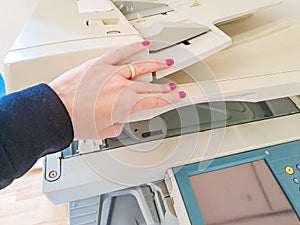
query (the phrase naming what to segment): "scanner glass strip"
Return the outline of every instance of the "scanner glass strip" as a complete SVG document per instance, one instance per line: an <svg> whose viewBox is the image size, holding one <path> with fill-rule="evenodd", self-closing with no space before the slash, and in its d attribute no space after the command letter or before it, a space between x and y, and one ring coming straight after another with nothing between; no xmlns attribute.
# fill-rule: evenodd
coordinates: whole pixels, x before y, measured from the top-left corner
<svg viewBox="0 0 300 225"><path fill-rule="evenodd" d="M201 132L213 129L248 123L268 119L295 114L300 112L295 103L289 98L278 99L265 101L255 103L247 102L236 102L234 101L222 102L202 103L183 107L161 114L161 115L150 120L135 122L126 124L124 129L120 136L104 140L101 150L108 150L136 144L188 134L197 132ZM69 148L63 151L63 157L65 158L73 156L78 154L77 145L75 141Z"/></svg>
<svg viewBox="0 0 300 225"><path fill-rule="evenodd" d="M191 133L207 131L207 130L241 124L268 119L299 113L300 111L296 106L294 102L288 98L272 100L259 102L258 103L242 102L223 102L203 103L190 106L187 106L174 110L165 113L160 116L166 126L166 132L164 133L164 129L157 128L153 130L150 129L143 133L145 137L143 138L138 137L133 138L127 134L128 132L123 131L119 137L107 139L108 148L117 148L125 145L129 145L165 138L173 137ZM133 133L135 130L135 126L141 122L131 123Z"/></svg>

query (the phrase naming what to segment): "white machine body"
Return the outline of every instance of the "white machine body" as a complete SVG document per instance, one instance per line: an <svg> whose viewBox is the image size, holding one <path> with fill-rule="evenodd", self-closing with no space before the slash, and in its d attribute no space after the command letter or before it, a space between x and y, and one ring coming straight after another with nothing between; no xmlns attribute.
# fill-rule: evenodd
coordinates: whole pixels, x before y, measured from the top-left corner
<svg viewBox="0 0 300 225"><path fill-rule="evenodd" d="M45 157L43 172L43 191L52 202L57 203L70 202L70 218L71 224L99 224L190 224L184 204L178 190L173 189L164 180L169 169L175 167L250 151L257 149L300 140L300 113L296 110L281 116L268 119L251 120L252 110L239 111L249 116L251 122L242 122L226 127L231 115L224 113L222 106L213 112L210 119L216 126L201 132L185 132L198 122L198 109L205 110L206 104L237 102L253 104L264 102L270 111L279 112L284 109L287 101L295 108L300 109L300 44L300 19L290 18L280 10L283 6L288 8L293 6L277 0L230 0L226 1L216 0L188 1L184 0L146 1L73 0L57 1L41 0L29 23L25 26L3 63L8 92L12 92L37 83L48 82L69 69L91 58L99 56L110 49L128 43L147 39L152 42L149 50L129 60L173 57L176 64L171 68L156 74L155 80L148 74L141 78L146 81L161 82L175 82L179 88L187 93L188 98L174 105L134 114L125 121L118 121L126 123L124 131L127 139L117 138L120 146L111 148L106 140L81 140L72 145L76 154L66 157L64 152L49 155ZM165 138L168 131L163 115L179 110L180 124L176 129L182 130L183 135L176 135ZM131 215L132 211L125 209L130 204L135 213ZM271 102L278 99L282 102L277 105ZM97 212L92 217L86 210ZM130 214L126 223L123 218ZM151 139L154 134L159 138ZM267 10L267 6L274 7Z"/></svg>

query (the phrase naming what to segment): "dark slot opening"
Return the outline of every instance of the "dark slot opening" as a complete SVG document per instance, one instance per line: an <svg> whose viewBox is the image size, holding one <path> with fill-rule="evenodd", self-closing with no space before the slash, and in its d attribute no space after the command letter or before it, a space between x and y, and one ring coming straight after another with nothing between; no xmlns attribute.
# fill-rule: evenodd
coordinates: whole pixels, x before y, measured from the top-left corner
<svg viewBox="0 0 300 225"><path fill-rule="evenodd" d="M147 137L159 135L163 134L162 130L155 130L157 131L146 132L142 134L142 137L146 138Z"/></svg>

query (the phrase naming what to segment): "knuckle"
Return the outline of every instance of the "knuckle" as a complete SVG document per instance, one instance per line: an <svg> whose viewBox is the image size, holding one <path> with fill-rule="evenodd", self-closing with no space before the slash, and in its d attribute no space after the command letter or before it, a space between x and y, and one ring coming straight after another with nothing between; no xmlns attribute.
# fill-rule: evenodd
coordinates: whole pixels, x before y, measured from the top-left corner
<svg viewBox="0 0 300 225"><path fill-rule="evenodd" d="M167 101L160 96L155 97L157 98L156 103L156 107L158 108L166 105L167 103Z"/></svg>
<svg viewBox="0 0 300 225"><path fill-rule="evenodd" d="M117 129L116 127L114 131L116 136L119 136L121 134L123 127L119 127L118 125Z"/></svg>

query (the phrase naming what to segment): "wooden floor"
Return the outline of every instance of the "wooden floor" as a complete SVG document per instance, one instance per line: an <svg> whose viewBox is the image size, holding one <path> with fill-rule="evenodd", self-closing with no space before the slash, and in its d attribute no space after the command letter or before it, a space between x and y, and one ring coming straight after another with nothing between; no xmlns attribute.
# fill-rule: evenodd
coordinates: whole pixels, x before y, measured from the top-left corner
<svg viewBox="0 0 300 225"><path fill-rule="evenodd" d="M68 225L68 211L67 204L59 205L53 205L46 197L42 192L42 187L41 169L37 169L32 171L31 171L21 178L16 180L10 185L2 190L0 190L0 224L3 225Z"/></svg>

